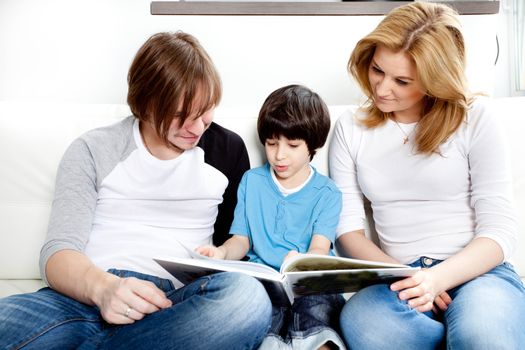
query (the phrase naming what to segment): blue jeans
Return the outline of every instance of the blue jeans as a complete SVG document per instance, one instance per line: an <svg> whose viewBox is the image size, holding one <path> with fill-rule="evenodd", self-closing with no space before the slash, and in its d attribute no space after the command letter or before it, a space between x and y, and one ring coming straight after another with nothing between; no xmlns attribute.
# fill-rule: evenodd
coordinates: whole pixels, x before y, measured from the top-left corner
<svg viewBox="0 0 525 350"><path fill-rule="evenodd" d="M330 340L341 348L344 348L344 343L338 334L339 326L339 317L341 310L346 300L339 294L331 294L329 295L316 295L304 296L296 299L291 307L283 307L273 306L272 317L272 323L268 335L265 339L260 349L284 349L288 348L299 349L316 349Z"/></svg>
<svg viewBox="0 0 525 350"><path fill-rule="evenodd" d="M455 350L470 349L522 349L525 345L525 289L522 282L510 264L504 263L486 273L447 292L453 300L444 314L435 315L431 312L422 313L408 307L407 302L399 299L396 292L390 291L389 285L383 284L368 287L360 291L349 299L341 314L341 326L343 335L348 346L352 349L433 349L444 347ZM422 257L411 266L430 267L442 261Z"/></svg>
<svg viewBox="0 0 525 350"><path fill-rule="evenodd" d="M172 307L150 314L141 320L129 325L111 325L104 322L97 307L83 304L61 294L49 288L44 288L34 293L11 296L0 300L0 349L151 349L250 349L256 347L262 340L268 331L271 321L271 303L263 286L255 279L239 273L221 273L201 278L180 289L175 290L171 281L143 274L128 271L110 270L110 272L122 277L135 277L155 283L173 303Z"/></svg>

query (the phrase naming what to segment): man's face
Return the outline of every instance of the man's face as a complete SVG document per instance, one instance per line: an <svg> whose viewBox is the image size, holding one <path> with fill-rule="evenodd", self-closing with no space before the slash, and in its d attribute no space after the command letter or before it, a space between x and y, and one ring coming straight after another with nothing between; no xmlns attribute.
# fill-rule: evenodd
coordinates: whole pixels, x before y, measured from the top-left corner
<svg viewBox="0 0 525 350"><path fill-rule="evenodd" d="M214 114L214 108L212 108L198 116L189 116L180 127L178 118L173 119L170 125L167 138L169 143L176 148L180 150L186 150L194 148L198 143L202 135L212 122Z"/></svg>

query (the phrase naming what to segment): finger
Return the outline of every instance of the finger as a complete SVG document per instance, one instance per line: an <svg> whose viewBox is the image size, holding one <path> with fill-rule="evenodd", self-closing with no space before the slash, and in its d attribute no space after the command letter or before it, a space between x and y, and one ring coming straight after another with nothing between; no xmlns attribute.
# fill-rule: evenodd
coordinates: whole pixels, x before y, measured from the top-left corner
<svg viewBox="0 0 525 350"><path fill-rule="evenodd" d="M195 251L200 254L206 256L210 256L210 247L208 246L203 246L196 248Z"/></svg>
<svg viewBox="0 0 525 350"><path fill-rule="evenodd" d="M152 282L144 281L134 278L129 278L127 282L130 286L130 289L136 297L128 301L128 305L133 305L135 309L143 313L151 313L156 311L160 308L164 308L171 307L172 303L166 296L164 292L157 287Z"/></svg>
<svg viewBox="0 0 525 350"><path fill-rule="evenodd" d="M440 309L438 310L444 311L448 308L448 304L440 297L442 296L437 296L434 300L434 304Z"/></svg>
<svg viewBox="0 0 525 350"><path fill-rule="evenodd" d="M126 309L124 312L124 316L135 321L140 320L146 315L130 306L126 308Z"/></svg>
<svg viewBox="0 0 525 350"><path fill-rule="evenodd" d="M101 315L105 321L111 324L130 324L134 322L135 322L135 320L131 318L124 315L126 311L127 306L123 306L119 308L121 309L120 310L117 308L113 308L113 307L109 309L101 310Z"/></svg>
<svg viewBox="0 0 525 350"><path fill-rule="evenodd" d="M452 303L452 299L448 293L446 292L444 292L439 295L439 296L443 301L446 305L450 305Z"/></svg>
<svg viewBox="0 0 525 350"><path fill-rule="evenodd" d="M432 309L432 311L434 314L438 314L439 312L438 308L436 308L433 304L431 311Z"/></svg>
<svg viewBox="0 0 525 350"><path fill-rule="evenodd" d="M415 275L396 282L392 284L391 283L390 289L393 291L398 291L414 287L421 283L420 277L418 277L418 273L415 274Z"/></svg>
<svg viewBox="0 0 525 350"><path fill-rule="evenodd" d="M399 292L398 296L400 300L409 300L413 299L418 298L426 294L426 292L422 286L421 285L417 285L416 287L405 289L400 292Z"/></svg>
<svg viewBox="0 0 525 350"><path fill-rule="evenodd" d="M416 308L415 309L420 312L424 312L431 311L433 307L433 304L430 302Z"/></svg>
<svg viewBox="0 0 525 350"><path fill-rule="evenodd" d="M407 302L409 307L410 307L419 311L424 312L432 310L433 306L433 297L428 293L424 295L417 298L411 299Z"/></svg>

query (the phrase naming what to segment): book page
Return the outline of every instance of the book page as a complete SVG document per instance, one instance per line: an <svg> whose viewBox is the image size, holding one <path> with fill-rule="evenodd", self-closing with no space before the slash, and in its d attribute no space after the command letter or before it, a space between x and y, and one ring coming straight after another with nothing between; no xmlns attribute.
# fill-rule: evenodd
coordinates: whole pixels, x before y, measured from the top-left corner
<svg viewBox="0 0 525 350"><path fill-rule="evenodd" d="M285 261L281 267L281 273L284 273L298 271L314 271L337 270L369 269L380 268L384 269L393 268L408 268L408 266L400 264L393 264L346 258L335 256L312 254L298 254Z"/></svg>
<svg viewBox="0 0 525 350"><path fill-rule="evenodd" d="M246 274L258 279L263 285L267 291L274 305L281 306L289 306L293 301L293 294L291 288L284 283L285 276L270 267L260 264L242 261L226 260L219 260L201 256L197 254L196 258L175 258L153 259L173 276L183 284L186 285L201 277L221 272L237 272Z"/></svg>
<svg viewBox="0 0 525 350"><path fill-rule="evenodd" d="M280 273L268 266L251 262L231 260L224 260L212 259L208 257L202 257L202 259L196 258L189 259L185 258L177 258L155 259L154 260L176 277L172 271L177 270L183 271L188 269L204 271L213 271L240 272L259 278L263 278L271 280L280 281L283 277ZM202 275L207 275L211 273L206 273Z"/></svg>
<svg viewBox="0 0 525 350"><path fill-rule="evenodd" d="M316 294L349 293L356 292L365 287L376 284L389 284L412 275L421 269L413 266L405 268L382 268L341 270L319 271L312 271L290 272L286 273L287 281L290 285L295 296L300 296Z"/></svg>

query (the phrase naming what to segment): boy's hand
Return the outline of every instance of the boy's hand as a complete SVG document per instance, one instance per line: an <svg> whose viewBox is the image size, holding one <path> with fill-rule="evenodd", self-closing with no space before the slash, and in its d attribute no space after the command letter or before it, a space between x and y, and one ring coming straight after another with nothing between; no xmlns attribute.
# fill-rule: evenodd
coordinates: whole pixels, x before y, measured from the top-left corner
<svg viewBox="0 0 525 350"><path fill-rule="evenodd" d="M220 248L222 247L216 247L212 245L205 245L199 247L195 249L196 252L204 256L206 256L217 259L225 259L226 255L226 251L222 249Z"/></svg>
<svg viewBox="0 0 525 350"><path fill-rule="evenodd" d="M286 256L285 257L283 261L283 262L294 256L300 254L295 250L290 250Z"/></svg>

